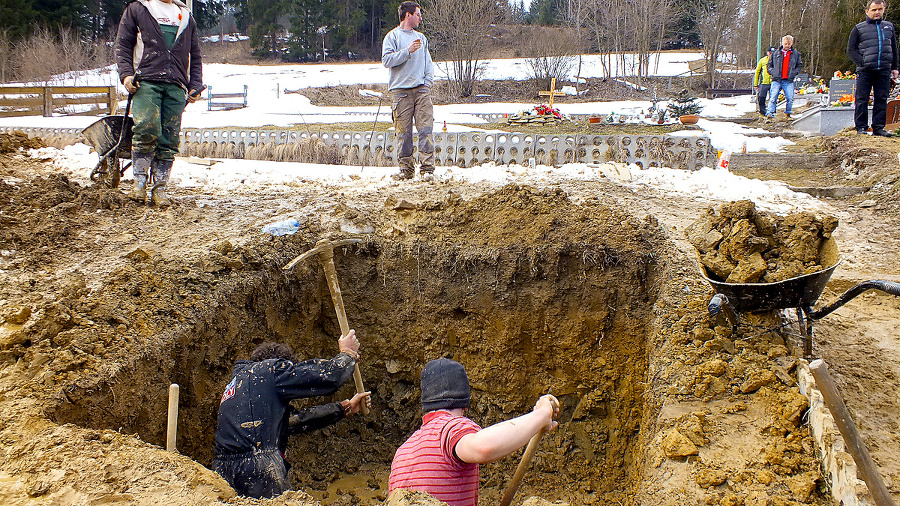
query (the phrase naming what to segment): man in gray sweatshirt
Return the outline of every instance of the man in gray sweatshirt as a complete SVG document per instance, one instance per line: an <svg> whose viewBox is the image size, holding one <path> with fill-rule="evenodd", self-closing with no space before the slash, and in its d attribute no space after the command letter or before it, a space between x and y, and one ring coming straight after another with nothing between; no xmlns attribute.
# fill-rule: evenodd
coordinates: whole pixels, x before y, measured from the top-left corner
<svg viewBox="0 0 900 506"><path fill-rule="evenodd" d="M399 26L389 32L383 40L382 62L389 70L389 81L388 88L392 96L392 111L397 137L400 172L393 177L402 180L413 179L415 171L415 160L413 156L413 120L418 134L418 149L421 175L424 180L432 180L434 168L434 148L432 140L433 124L433 110L431 91L434 76L433 65L427 40L423 34L415 30L422 20L420 5L412 1L405 1L398 7Z"/></svg>

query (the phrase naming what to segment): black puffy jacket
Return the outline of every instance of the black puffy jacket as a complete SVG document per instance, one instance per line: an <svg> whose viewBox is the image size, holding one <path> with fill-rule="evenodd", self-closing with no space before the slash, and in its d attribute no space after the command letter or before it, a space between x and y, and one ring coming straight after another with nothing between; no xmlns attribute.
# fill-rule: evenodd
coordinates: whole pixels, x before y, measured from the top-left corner
<svg viewBox="0 0 900 506"><path fill-rule="evenodd" d="M283 450L287 434L316 428L333 423L343 417L343 411L339 407L328 405L305 415L290 417L295 413L289 404L290 400L332 394L353 375L355 362L349 355L342 353L331 360L316 359L295 363L282 359L270 359L258 362L242 360L235 363L232 381L227 385L220 402L215 440L215 455L220 456L240 454L254 450Z"/></svg>
<svg viewBox="0 0 900 506"><path fill-rule="evenodd" d="M127 5L120 21L115 46L116 60L120 81L139 72L143 80L178 84L190 92L202 90L202 58L196 24L183 3L179 0L173 2L187 14L181 21L174 45L170 50L166 45L161 28L156 20L145 5L147 0L136 0Z"/></svg>
<svg viewBox="0 0 900 506"><path fill-rule="evenodd" d="M847 49L847 54L856 65L858 71L864 70L868 71L875 70L889 71L898 69L898 57L896 35L893 23L879 19L875 20L869 18L854 26L849 37Z"/></svg>
<svg viewBox="0 0 900 506"><path fill-rule="evenodd" d="M767 65L767 70L771 76L773 81L782 81L782 69L784 58L782 50L783 46L781 46L774 51ZM800 51L792 47L790 57L788 64L788 75L787 80L792 81L801 71L803 67L802 57Z"/></svg>

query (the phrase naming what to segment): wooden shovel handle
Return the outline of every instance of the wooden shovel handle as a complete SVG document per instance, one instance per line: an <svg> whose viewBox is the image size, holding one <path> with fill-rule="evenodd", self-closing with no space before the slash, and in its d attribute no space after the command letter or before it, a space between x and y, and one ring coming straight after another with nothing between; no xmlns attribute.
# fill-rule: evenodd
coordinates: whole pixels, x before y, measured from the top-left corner
<svg viewBox="0 0 900 506"><path fill-rule="evenodd" d="M500 506L509 506L511 503L536 451L540 441L544 434L548 432L549 428L545 426L530 439L525 451L514 475L500 503ZM553 402L554 409L558 409L558 403Z"/></svg>

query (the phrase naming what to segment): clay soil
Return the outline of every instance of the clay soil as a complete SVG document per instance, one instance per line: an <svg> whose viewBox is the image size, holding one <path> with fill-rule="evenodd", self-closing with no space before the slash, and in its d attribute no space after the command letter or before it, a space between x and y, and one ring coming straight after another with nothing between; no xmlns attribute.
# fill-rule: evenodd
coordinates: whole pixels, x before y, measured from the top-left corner
<svg viewBox="0 0 900 506"><path fill-rule="evenodd" d="M394 449L419 425L418 376L424 362L443 355L465 363L474 389L470 417L483 426L526 412L541 393L552 392L562 401L561 427L544 438L514 504L722 504L741 505L833 504L804 418L808 405L791 378L801 352L791 311L748 314L736 333L705 310L712 291L700 275L698 258L684 231L717 202L600 182L558 180L540 187L439 181L392 183L374 190L364 183L335 186L304 180L287 187L244 187L226 194L174 188L174 205L162 211L128 201L123 191L98 188L85 178L23 155L12 140L0 163L0 504L436 504L418 493L387 499L386 478ZM268 502L239 498L209 467L217 403L235 361L265 339L288 342L305 358L333 356L339 327L320 265L311 262L284 273L281 267L324 237L362 237L363 242L335 253L348 318L363 342L361 372L374 398L374 413L291 439L287 455L295 490ZM815 324L814 356L825 358L894 497L900 501L900 397L900 300L870 291ZM824 201L828 212L840 221L833 234L843 259L819 303L830 302L853 284L870 279L900 280L896 212L897 146L842 136L815 146L835 156L820 176L837 185L871 184L869 195ZM482 504L497 504L521 454L482 467ZM170 383L181 385L178 454L165 451L167 392ZM258 232L262 225L288 216L301 219L298 233L277 238ZM768 167L765 178L791 180L792 171ZM346 385L334 398L349 397L353 385Z"/></svg>

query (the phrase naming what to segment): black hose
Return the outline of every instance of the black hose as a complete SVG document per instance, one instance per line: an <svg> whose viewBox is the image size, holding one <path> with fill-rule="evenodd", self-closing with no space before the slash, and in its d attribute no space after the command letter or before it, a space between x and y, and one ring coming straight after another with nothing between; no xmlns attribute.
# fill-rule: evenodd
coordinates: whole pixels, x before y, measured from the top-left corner
<svg viewBox="0 0 900 506"><path fill-rule="evenodd" d="M826 316L860 294L872 289L876 289L895 296L900 296L900 283L882 280L870 280L858 284L845 292L833 303L819 310L813 312L809 315L809 319L816 320Z"/></svg>

